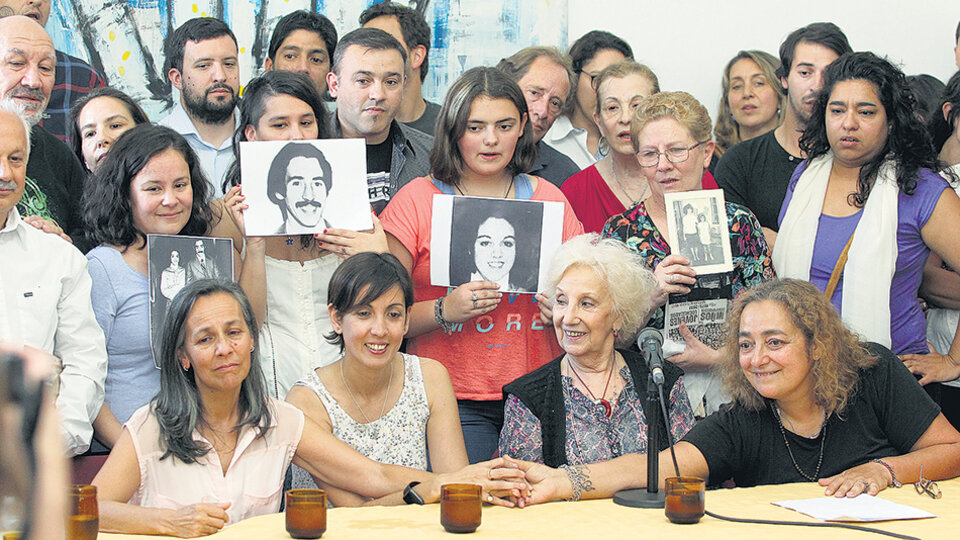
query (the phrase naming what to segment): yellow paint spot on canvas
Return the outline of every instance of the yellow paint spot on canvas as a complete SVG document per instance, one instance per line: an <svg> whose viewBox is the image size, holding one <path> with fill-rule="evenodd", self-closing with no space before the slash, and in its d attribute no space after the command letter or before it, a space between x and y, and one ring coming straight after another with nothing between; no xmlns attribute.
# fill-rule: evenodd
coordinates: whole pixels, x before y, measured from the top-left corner
<svg viewBox="0 0 960 540"><path fill-rule="evenodd" d="M241 85L239 88L239 97L243 97L244 93L245 87Z"/></svg>
<svg viewBox="0 0 960 540"><path fill-rule="evenodd" d="M241 53L245 53L245 47L241 47L239 52Z"/></svg>
<svg viewBox="0 0 960 540"><path fill-rule="evenodd" d="M207 17L207 14L205 12L201 12L200 16L203 17Z"/></svg>
<svg viewBox="0 0 960 540"><path fill-rule="evenodd" d="M130 57L131 53L130 51L125 51L122 55L122 60L126 61L129 57Z"/></svg>
<svg viewBox="0 0 960 540"><path fill-rule="evenodd" d="M125 69L122 65L118 68L118 72L120 76L124 76L125 74Z"/></svg>
<svg viewBox="0 0 960 540"><path fill-rule="evenodd" d="M115 32L111 30L109 33L109 40L111 41L115 40L116 36Z"/></svg>
<svg viewBox="0 0 960 540"><path fill-rule="evenodd" d="M198 6L195 4L193 4L192 7L192 11L195 13L199 12L198 11Z"/></svg>

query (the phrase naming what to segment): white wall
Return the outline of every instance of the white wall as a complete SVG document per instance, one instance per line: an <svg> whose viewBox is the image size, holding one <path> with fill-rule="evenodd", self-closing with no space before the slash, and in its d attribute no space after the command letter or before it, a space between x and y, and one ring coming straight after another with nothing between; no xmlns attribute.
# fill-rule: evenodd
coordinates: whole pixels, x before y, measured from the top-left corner
<svg viewBox="0 0 960 540"><path fill-rule="evenodd" d="M741 49L761 49L777 56L780 43L793 30L814 21L833 21L844 31L855 51L868 50L889 57L909 75L927 73L945 81L957 70L954 60L955 32L960 16L960 0L922 0L911 2L892 0L807 0L800 2L729 0L669 0L665 2L646 0L569 0L569 43L591 29L607 30L625 39L632 47L637 60L650 66L658 76L663 90L683 90L691 93L707 106L714 120L720 97L720 83L723 66Z"/></svg>

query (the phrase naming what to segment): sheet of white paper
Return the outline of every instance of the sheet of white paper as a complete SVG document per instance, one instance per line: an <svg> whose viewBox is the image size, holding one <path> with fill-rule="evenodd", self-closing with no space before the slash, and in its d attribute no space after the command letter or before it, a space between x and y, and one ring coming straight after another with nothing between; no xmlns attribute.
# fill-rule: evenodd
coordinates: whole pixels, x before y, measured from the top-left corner
<svg viewBox="0 0 960 540"><path fill-rule="evenodd" d="M862 494L853 498L845 498L825 497L774 502L772 504L791 509L823 521L835 521L864 522L932 518L937 516L923 510L892 502L873 496Z"/></svg>

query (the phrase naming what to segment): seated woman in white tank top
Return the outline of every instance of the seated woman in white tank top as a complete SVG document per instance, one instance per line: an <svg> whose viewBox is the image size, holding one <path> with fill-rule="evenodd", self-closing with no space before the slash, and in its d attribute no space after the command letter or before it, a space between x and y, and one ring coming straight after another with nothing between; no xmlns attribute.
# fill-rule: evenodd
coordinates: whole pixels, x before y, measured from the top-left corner
<svg viewBox="0 0 960 540"><path fill-rule="evenodd" d="M343 262L334 273L328 286L330 319L334 330L327 340L341 348L342 356L337 362L314 370L296 384L287 395L287 401L299 408L311 419L362 454L376 461L424 470L430 465L438 473L454 471L468 465L453 388L445 368L438 361L400 353L399 348L408 327L408 313L414 298L411 278L404 267L393 255L368 252L355 255ZM356 506L370 504L397 504L404 502L393 496L374 500L328 485L300 469L294 469L294 487L312 487L313 482L327 491L329 500L336 506Z"/></svg>

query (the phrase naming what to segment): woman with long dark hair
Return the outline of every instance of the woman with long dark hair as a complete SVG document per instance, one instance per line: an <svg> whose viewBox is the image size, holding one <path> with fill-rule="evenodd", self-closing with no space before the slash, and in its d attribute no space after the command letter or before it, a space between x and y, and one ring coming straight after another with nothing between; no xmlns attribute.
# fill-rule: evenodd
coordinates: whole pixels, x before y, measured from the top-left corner
<svg viewBox="0 0 960 540"><path fill-rule="evenodd" d="M94 89L74 102L69 112L68 123L71 134L72 149L80 161L88 171L95 171L108 152L111 146L121 134L138 125L149 123L149 119L138 103L122 91L109 87L102 87Z"/></svg>
<svg viewBox="0 0 960 540"><path fill-rule="evenodd" d="M917 115L916 101L901 71L888 61L868 52L844 55L826 68L823 88L815 104L813 115L799 142L808 158L794 173L780 215L780 229L773 254L778 276L808 280L825 292L849 328L899 354L927 354L924 315L917 296L922 270L929 253L934 252L954 268L960 267L960 247L954 235L960 227L960 199L937 172L941 167L928 133ZM948 357L960 359L960 340L954 338Z"/></svg>
<svg viewBox="0 0 960 540"><path fill-rule="evenodd" d="M521 473L500 467L504 460L494 460L448 474L436 474L374 462L357 453L306 417L298 408L267 396L264 376L252 354L260 344L253 309L239 286L231 282L205 279L188 284L172 301L161 331L159 358L162 385L159 395L132 415L111 454L93 482L97 489L100 529L107 532L195 537L214 533L228 523L278 511L283 493L284 474L292 461L325 483L372 498L392 494L397 501L404 486L413 486L422 503L438 501L442 483L467 482L483 485L487 501L504 503L490 495L490 491L518 494L525 484L514 481Z"/></svg>
<svg viewBox="0 0 960 540"><path fill-rule="evenodd" d="M401 261L413 277L417 303L411 309L407 352L440 360L449 371L458 400L467 452L471 462L486 459L495 453L503 420L501 386L555 358L561 352L533 297L501 294L498 283L487 280L468 281L450 291L430 284L430 254L433 195L440 193L463 196L564 202L563 240L583 232L580 224L560 190L548 182L526 175L535 156L532 130L527 125L527 105L518 85L495 68L478 67L465 72L450 88L437 120L437 137L431 153L431 176L415 179L399 190L381 215L392 253Z"/></svg>
<svg viewBox="0 0 960 540"><path fill-rule="evenodd" d="M144 124L131 129L120 136L86 185L82 202L86 236L91 245L97 246L87 254L89 272L92 279L92 301L94 312L106 338L108 362L104 404L94 425L96 438L107 447L113 446L120 434L122 423L159 391L160 377L154 364L150 341L148 263L146 234L206 235L215 216L210 206L207 183L195 154L185 139L169 128Z"/></svg>

